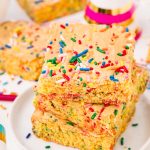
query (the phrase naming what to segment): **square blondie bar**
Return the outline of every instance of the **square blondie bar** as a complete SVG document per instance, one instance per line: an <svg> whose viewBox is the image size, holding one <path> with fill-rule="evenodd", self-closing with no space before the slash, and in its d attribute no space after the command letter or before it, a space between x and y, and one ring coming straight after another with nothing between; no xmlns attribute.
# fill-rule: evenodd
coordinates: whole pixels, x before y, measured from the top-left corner
<svg viewBox="0 0 150 150"><path fill-rule="evenodd" d="M0 69L5 71L10 74L18 75L24 79L31 80L37 80L41 72L41 70L44 60L44 54L46 50L46 46L49 38L49 34L47 29L36 24L23 21L18 21L14 22L5 22L0 24L0 33L1 31L0 40Z"/></svg>
<svg viewBox="0 0 150 150"><path fill-rule="evenodd" d="M132 84L131 75L133 67L134 62L133 58L134 42L134 37L131 32L122 27L112 26L105 26L77 24L64 25L60 24L54 24L51 28L49 45L48 47L48 51L46 54L45 61L42 72L37 89L37 93L46 94L44 95L50 94L55 95L55 98L60 98L72 101L83 101L89 103L110 103L112 104L126 101L127 99L131 99Z"/></svg>
<svg viewBox="0 0 150 150"><path fill-rule="evenodd" d="M86 6L87 0L56 0L58 1L50 0L41 0L43 1L35 0L18 0L19 3L22 7L33 20L39 23L43 23L44 22L49 21L56 18L68 15L81 10Z"/></svg>

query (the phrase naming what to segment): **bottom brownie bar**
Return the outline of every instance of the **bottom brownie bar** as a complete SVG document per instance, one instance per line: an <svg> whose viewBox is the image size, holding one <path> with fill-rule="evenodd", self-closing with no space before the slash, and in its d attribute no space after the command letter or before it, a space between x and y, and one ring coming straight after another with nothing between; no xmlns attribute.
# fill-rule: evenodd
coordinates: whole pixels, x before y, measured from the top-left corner
<svg viewBox="0 0 150 150"><path fill-rule="evenodd" d="M113 134L108 134L110 133L101 131L103 132L101 134L97 134L92 132L85 129L82 129L72 122L66 120L58 117L54 115L49 112L43 112L37 109L34 113L32 117L33 131L36 136L45 140L54 142L67 146L78 148L82 150L112 150L116 141L120 135L125 129L133 114L135 110L135 102L136 97L132 97L134 98L129 102L127 107L126 107L122 113L119 118L113 118L115 123L117 123L115 128L114 126ZM114 125L108 124L108 126L112 126ZM118 122L117 119L121 119ZM106 128L102 130L107 130L107 128ZM111 119L111 113L110 115L109 113L110 117ZM104 115L108 116L106 115L108 114L103 114Z"/></svg>

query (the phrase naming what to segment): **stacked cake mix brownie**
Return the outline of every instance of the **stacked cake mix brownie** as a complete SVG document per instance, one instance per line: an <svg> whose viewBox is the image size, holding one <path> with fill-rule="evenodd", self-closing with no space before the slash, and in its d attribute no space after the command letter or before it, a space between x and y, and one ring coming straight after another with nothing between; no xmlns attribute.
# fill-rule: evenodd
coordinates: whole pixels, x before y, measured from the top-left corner
<svg viewBox="0 0 150 150"><path fill-rule="evenodd" d="M105 150L112 150L116 141L122 132L123 132L133 115L135 110L135 106L140 94L144 92L148 78L148 74L146 70L137 66L136 65L133 57L134 43L134 36L127 28L114 26L98 25L68 24L55 24L51 26L50 39L45 58L45 62L43 66L41 75L39 79L37 88L35 89L36 95L34 101L35 111L32 116L33 131L35 135L47 141L52 141L64 145L81 149L82 150L96 150L100 149Z"/></svg>
<svg viewBox="0 0 150 150"><path fill-rule="evenodd" d="M40 27L39 25L27 22L21 21L17 21L15 22L5 22L0 24L0 69L5 71L9 73L10 74L18 75L25 79L30 80L37 80L41 72L42 65L44 60L44 52L46 51L46 47L49 37L49 35L48 30L43 27Z"/></svg>
<svg viewBox="0 0 150 150"><path fill-rule="evenodd" d="M39 23L40 23L54 19L60 17L68 15L81 10L85 7L87 0L18 0L19 3L25 10L33 20Z"/></svg>

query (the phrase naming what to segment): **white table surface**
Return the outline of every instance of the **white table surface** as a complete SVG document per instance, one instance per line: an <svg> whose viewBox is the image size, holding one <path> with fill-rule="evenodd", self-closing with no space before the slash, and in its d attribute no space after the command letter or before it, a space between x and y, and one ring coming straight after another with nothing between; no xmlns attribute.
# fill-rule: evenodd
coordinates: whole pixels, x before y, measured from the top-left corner
<svg viewBox="0 0 150 150"><path fill-rule="evenodd" d="M26 90L28 88L37 83L33 82L25 81L18 77L10 76L6 74L5 74L1 76L0 77L0 92L2 91L6 91L6 93L15 92L19 95L20 94ZM24 11L22 10L16 2L16 0L9 0L8 11L8 12L5 18L3 18L4 22L6 20L26 20L31 21ZM135 58L136 58L138 62L143 63L145 62L145 60L147 53L148 49L148 45L150 42L150 38L146 37L147 38L143 37L137 42L135 52ZM83 18L83 12L72 15L68 17L64 17L63 19L59 19L55 21L72 22L77 22L75 21L85 22ZM18 150L17 147L11 138L11 133L9 133L9 129L7 129L7 149L10 150ZM0 106L1 104L3 105L7 108L8 112L7 110L8 114L10 108L11 110L12 102L0 102ZM20 84L17 82L21 80L23 82Z"/></svg>

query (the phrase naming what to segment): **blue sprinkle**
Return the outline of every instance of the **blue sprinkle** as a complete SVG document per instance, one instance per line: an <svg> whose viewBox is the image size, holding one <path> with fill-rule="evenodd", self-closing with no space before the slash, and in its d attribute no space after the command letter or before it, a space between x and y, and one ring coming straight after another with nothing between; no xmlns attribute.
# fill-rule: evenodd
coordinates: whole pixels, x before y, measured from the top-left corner
<svg viewBox="0 0 150 150"><path fill-rule="evenodd" d="M35 0L35 4L39 4L40 3L44 1L42 0Z"/></svg>
<svg viewBox="0 0 150 150"><path fill-rule="evenodd" d="M63 55L63 49L61 48L59 50L61 55L62 53Z"/></svg>
<svg viewBox="0 0 150 150"><path fill-rule="evenodd" d="M62 48L64 48L66 46L63 41L60 41L59 43Z"/></svg>
<svg viewBox="0 0 150 150"><path fill-rule="evenodd" d="M88 63L90 63L95 59L92 58L88 60Z"/></svg>
<svg viewBox="0 0 150 150"><path fill-rule="evenodd" d="M30 138L31 134L32 133L28 133L26 137L26 139Z"/></svg>
<svg viewBox="0 0 150 150"><path fill-rule="evenodd" d="M90 68L80 68L80 71L90 71Z"/></svg>
<svg viewBox="0 0 150 150"><path fill-rule="evenodd" d="M59 33L62 34L62 32Z"/></svg>
<svg viewBox="0 0 150 150"><path fill-rule="evenodd" d="M7 44L5 44L6 49L7 48L11 48L11 46Z"/></svg>
<svg viewBox="0 0 150 150"><path fill-rule="evenodd" d="M126 32L129 32L129 30L130 29L126 28Z"/></svg>
<svg viewBox="0 0 150 150"><path fill-rule="evenodd" d="M4 82L2 85L4 86L8 84L8 82Z"/></svg>
<svg viewBox="0 0 150 150"><path fill-rule="evenodd" d="M82 52L76 55L76 57L79 57L86 54L88 51L88 49L87 49Z"/></svg>
<svg viewBox="0 0 150 150"><path fill-rule="evenodd" d="M102 66L104 66L106 63L107 62L102 62Z"/></svg>
<svg viewBox="0 0 150 150"><path fill-rule="evenodd" d="M50 44L53 44L52 40L51 42L50 40Z"/></svg>
<svg viewBox="0 0 150 150"><path fill-rule="evenodd" d="M119 82L119 80L117 79L115 79L114 75L111 75L110 78L110 80L115 82Z"/></svg>
<svg viewBox="0 0 150 150"><path fill-rule="evenodd" d="M44 70L43 69L42 74L45 74L46 72L46 70Z"/></svg>
<svg viewBox="0 0 150 150"><path fill-rule="evenodd" d="M68 26L70 24L67 23L64 25Z"/></svg>
<svg viewBox="0 0 150 150"><path fill-rule="evenodd" d="M26 48L29 49L33 48L33 45L31 45Z"/></svg>

